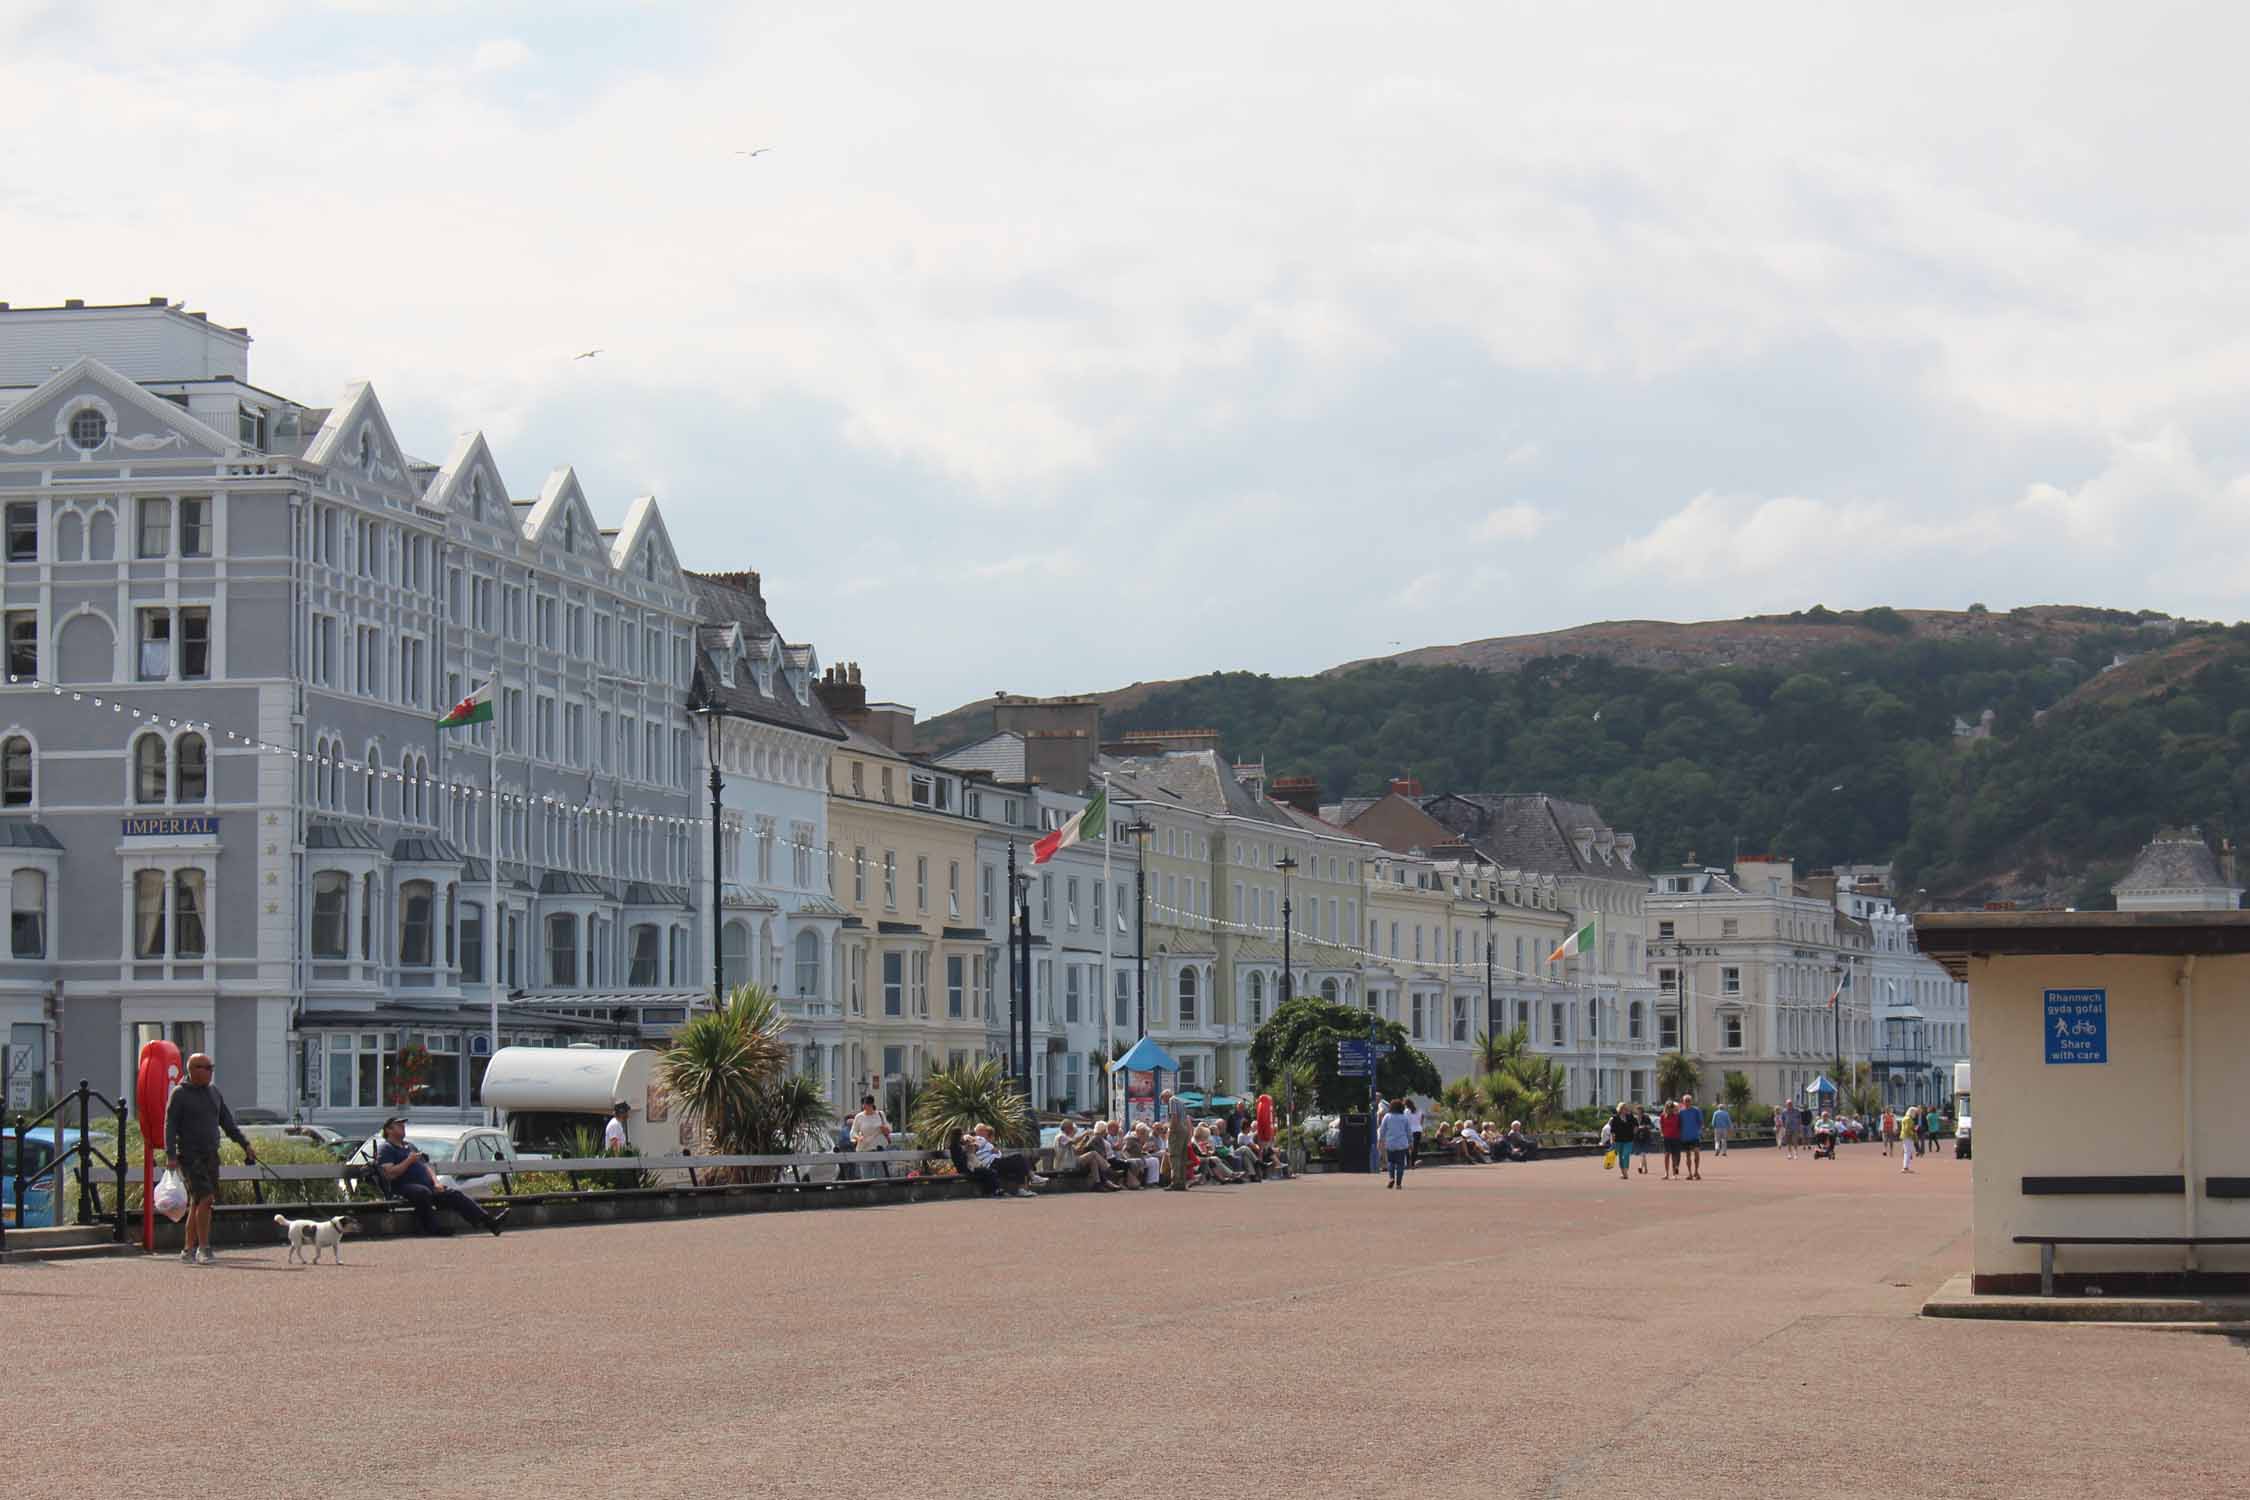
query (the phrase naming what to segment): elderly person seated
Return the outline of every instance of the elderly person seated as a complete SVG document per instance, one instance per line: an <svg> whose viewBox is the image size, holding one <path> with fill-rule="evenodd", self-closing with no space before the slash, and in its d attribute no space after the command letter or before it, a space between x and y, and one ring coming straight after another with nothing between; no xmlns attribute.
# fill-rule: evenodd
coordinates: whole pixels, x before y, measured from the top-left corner
<svg viewBox="0 0 2250 1500"><path fill-rule="evenodd" d="M1507 1133L1499 1140L1499 1149L1507 1161L1526 1162L1537 1158L1539 1148L1537 1140L1525 1132L1521 1119L1511 1121Z"/></svg>
<svg viewBox="0 0 2250 1500"><path fill-rule="evenodd" d="M1128 1172L1138 1169L1143 1185L1153 1187L1159 1185L1165 1159L1154 1133L1146 1123L1137 1124L1127 1138L1123 1149Z"/></svg>
<svg viewBox="0 0 2250 1500"><path fill-rule="evenodd" d="M1230 1142L1221 1137L1217 1141L1217 1152L1220 1162L1246 1180L1257 1181L1263 1177L1262 1164L1258 1157L1253 1139L1248 1132L1244 1132Z"/></svg>
<svg viewBox="0 0 2250 1500"><path fill-rule="evenodd" d="M1192 1134L1189 1144L1190 1181L1237 1183L1243 1181L1245 1175L1224 1161L1208 1127L1198 1126Z"/></svg>
<svg viewBox="0 0 2250 1500"><path fill-rule="evenodd" d="M1094 1190L1103 1191L1118 1190L1112 1180L1112 1170L1106 1154L1106 1141L1098 1129L1090 1128L1082 1134L1078 1131L1074 1122L1066 1118L1061 1121L1053 1148L1053 1170L1056 1175L1073 1175L1083 1171L1088 1177Z"/></svg>
<svg viewBox="0 0 2250 1500"><path fill-rule="evenodd" d="M1458 1160L1470 1164L1486 1164L1493 1159L1492 1151L1475 1120L1462 1121L1453 1140L1454 1151Z"/></svg>
<svg viewBox="0 0 2250 1500"><path fill-rule="evenodd" d="M997 1145L995 1128L987 1122L974 1127L968 1146L975 1165L991 1169L1004 1189L1012 1181L1014 1196L1031 1197L1030 1186L1044 1183L1047 1179L1034 1172L1029 1158L1019 1152L1002 1152Z"/></svg>

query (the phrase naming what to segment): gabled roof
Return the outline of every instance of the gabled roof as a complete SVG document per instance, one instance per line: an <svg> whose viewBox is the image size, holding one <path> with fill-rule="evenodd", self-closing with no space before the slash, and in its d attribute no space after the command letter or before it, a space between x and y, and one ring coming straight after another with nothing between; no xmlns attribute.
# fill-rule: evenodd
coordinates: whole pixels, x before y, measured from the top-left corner
<svg viewBox="0 0 2250 1500"><path fill-rule="evenodd" d="M645 546L655 553L655 581L674 587L680 586L677 556L654 496L639 496L630 503L623 526L603 535L610 543L609 557L612 568L621 573L642 573L638 559Z"/></svg>
<svg viewBox="0 0 2250 1500"><path fill-rule="evenodd" d="M533 502L524 520L523 531L526 539L537 543L551 535L560 537L564 515L576 517L577 534L574 551L597 554L601 551L599 529L573 467L566 464L551 471L537 500Z"/></svg>
<svg viewBox="0 0 2250 1500"><path fill-rule="evenodd" d="M938 764L960 771L981 771L990 774L996 782L1023 783L1027 780L1024 737L1016 731L1000 731L984 739L939 757Z"/></svg>
<svg viewBox="0 0 2250 1500"><path fill-rule="evenodd" d="M405 489L412 489L408 474L409 462L369 382L359 381L347 387L342 400L330 412L304 454L304 460L331 468L363 473L369 477ZM368 465L361 465L361 434L367 435Z"/></svg>
<svg viewBox="0 0 2250 1500"><path fill-rule="evenodd" d="M458 436L424 493L424 502L436 508L473 516L477 481L483 481L484 522L502 525L511 514L503 478L482 431L476 431Z"/></svg>
<svg viewBox="0 0 2250 1500"><path fill-rule="evenodd" d="M1279 805L1253 795L1235 776L1232 767L1215 750L1169 751L1158 755L1114 760L1103 756L1102 764L1142 789L1143 800L1169 800L1211 815L1235 817L1292 829L1296 827L1288 812ZM1148 797L1149 792L1162 793L1162 797Z"/></svg>
<svg viewBox="0 0 2250 1500"><path fill-rule="evenodd" d="M80 390L95 396L113 420L104 443L84 456L113 462L132 454L152 454L183 447L220 456L239 451L240 443L193 418L182 407L156 396L92 356L82 356L0 411L0 461L52 454L65 459L83 456L67 440L68 414L85 403L69 399ZM128 431L120 419L127 410L141 418L138 431Z"/></svg>

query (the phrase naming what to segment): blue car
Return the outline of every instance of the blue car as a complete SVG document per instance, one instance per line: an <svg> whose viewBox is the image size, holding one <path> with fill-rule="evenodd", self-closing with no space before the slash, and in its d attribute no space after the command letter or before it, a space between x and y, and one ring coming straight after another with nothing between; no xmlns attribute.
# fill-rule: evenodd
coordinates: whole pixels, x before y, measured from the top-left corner
<svg viewBox="0 0 2250 1500"><path fill-rule="evenodd" d="M58 1146L54 1126L33 1127L27 1134L24 1149L24 1170L33 1180L25 1191L23 1215L19 1225L16 1210L17 1143L14 1128L0 1130L0 1222L10 1227L38 1228L58 1226L58 1204L65 1195L57 1193L53 1176L38 1176L54 1159ZM77 1130L66 1130L61 1137L63 1150L75 1145L81 1139ZM74 1176L75 1164L65 1164L64 1177Z"/></svg>

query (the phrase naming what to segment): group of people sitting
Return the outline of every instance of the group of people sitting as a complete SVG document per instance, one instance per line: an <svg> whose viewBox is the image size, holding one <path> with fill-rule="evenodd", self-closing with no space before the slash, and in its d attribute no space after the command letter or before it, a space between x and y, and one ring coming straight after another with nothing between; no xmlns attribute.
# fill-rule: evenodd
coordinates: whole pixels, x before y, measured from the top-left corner
<svg viewBox="0 0 2250 1500"><path fill-rule="evenodd" d="M1261 1181L1285 1169L1272 1141L1260 1141L1249 1127L1236 1129L1222 1119L1216 1132L1209 1123L1195 1124L1185 1137L1183 1153L1173 1150L1171 1122L1163 1119L1125 1129L1118 1120L1098 1121L1083 1129L1067 1118L1059 1125L1049 1170L1055 1176L1086 1176L1093 1191L1118 1192L1143 1188ZM1034 1196L1030 1189L1048 1182L1026 1153L1000 1150L991 1125L980 1125L951 1142L947 1151L957 1173L979 1183L993 1196Z"/></svg>
<svg viewBox="0 0 2250 1500"><path fill-rule="evenodd" d="M1539 1150L1537 1141L1525 1131L1521 1120L1512 1121L1503 1133L1493 1121L1472 1121L1444 1122L1439 1125L1435 1140L1436 1147L1463 1163L1478 1164L1503 1161L1524 1162L1535 1159Z"/></svg>

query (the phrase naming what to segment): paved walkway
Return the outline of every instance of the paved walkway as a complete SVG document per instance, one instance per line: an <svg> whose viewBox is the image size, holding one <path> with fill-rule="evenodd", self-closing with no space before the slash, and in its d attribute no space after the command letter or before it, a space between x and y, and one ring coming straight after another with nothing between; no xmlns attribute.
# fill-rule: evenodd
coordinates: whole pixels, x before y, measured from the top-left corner
<svg viewBox="0 0 2250 1500"><path fill-rule="evenodd" d="M1943 1158L1906 1177L1866 1145L1831 1165L1748 1151L1710 1164L1706 1182L1618 1181L1591 1161L1416 1172L1402 1193L1363 1177L1169 1194L934 1204L353 1245L343 1270L285 1268L280 1245L195 1271L168 1260L0 1267L10 1377L0 1389L12 1494L178 1493L177 1460L200 1446L217 1495L736 1494L831 1496L1156 1495L1665 1496L2220 1496L2250 1491L2250 1348L2220 1337L2099 1328L1919 1320L1919 1301L1967 1260L1968 1168Z"/></svg>

